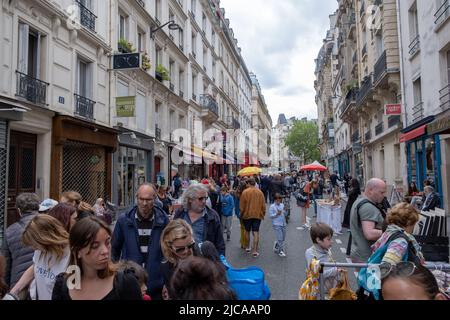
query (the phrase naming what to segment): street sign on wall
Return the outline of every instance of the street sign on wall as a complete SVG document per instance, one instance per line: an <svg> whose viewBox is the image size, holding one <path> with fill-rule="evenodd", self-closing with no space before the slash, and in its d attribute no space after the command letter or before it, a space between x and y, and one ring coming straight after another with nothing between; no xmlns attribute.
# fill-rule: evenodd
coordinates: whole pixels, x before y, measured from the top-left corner
<svg viewBox="0 0 450 320"><path fill-rule="evenodd" d="M396 115L401 115L401 104L386 104L385 107L385 115L389 116Z"/></svg>

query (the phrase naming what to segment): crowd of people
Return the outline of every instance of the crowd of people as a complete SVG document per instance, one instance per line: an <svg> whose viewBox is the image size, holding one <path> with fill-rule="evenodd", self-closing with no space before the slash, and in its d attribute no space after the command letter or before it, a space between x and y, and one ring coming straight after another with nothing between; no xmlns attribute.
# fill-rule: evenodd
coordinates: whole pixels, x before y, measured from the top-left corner
<svg viewBox="0 0 450 320"><path fill-rule="evenodd" d="M312 245L304 254L309 267L313 259L323 262L334 261L331 255L333 228L323 223L309 224L306 218L308 208L313 204L317 215L317 200L327 195L333 201L340 202L342 190L348 196L342 225L351 231L348 253L354 263L367 263L382 248L386 249L378 263L390 266L383 282L382 297L392 297L399 293L390 291L396 281L406 281L401 267L406 260L414 266L410 272L417 281L429 277L424 274L424 259L419 246L411 233L418 220L418 213L413 201L414 197L422 197L422 207L438 204L427 185L424 194L416 193L412 195L411 204L404 202L391 208L386 198L386 183L379 179L372 179L366 184L363 195L358 180L346 174L342 179L336 174L317 173L312 175L294 172L271 175L257 175L230 179L225 175L216 180L210 178L183 180L177 173L168 187L144 183L136 191L136 205L114 219L115 215L101 198L92 206L84 201L77 191L65 191L58 201L47 199L41 202L36 194L25 193L18 196L15 202L21 219L8 227L0 260L0 297L5 296L15 299L54 300L125 300L236 299L237 295L227 283L226 271L219 257L226 255L226 242L230 241L233 214L240 223L240 247L256 259L260 254L260 226L267 212L273 227L274 253L283 258L287 256L285 243L288 218L287 209L283 200L293 195L300 210L301 224L298 230L310 230ZM328 290L336 285L343 270L328 267L323 274ZM358 292L359 297L371 296L378 297L381 292L368 292L362 288ZM437 298L445 297L434 291L424 288L427 295ZM74 272L80 276L72 278Z"/></svg>

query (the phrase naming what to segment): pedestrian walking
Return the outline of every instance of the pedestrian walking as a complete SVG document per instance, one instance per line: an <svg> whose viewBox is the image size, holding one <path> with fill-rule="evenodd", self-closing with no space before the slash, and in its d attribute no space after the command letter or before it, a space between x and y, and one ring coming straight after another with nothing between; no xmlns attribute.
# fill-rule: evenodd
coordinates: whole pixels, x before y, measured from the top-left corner
<svg viewBox="0 0 450 320"><path fill-rule="evenodd" d="M25 228L28 224L38 213L39 207L39 197L33 193L22 193L16 197L16 207L20 217L19 221L13 224L6 229L4 241L3 240L2 254L5 258L6 263L5 280L6 284L12 289L23 274L33 263L34 249L25 245L23 242L22 237Z"/></svg>
<svg viewBox="0 0 450 320"><path fill-rule="evenodd" d="M223 236L223 230L221 224L219 215L212 209L206 206L206 201L208 197L208 188L202 184L196 184L189 186L182 196L182 201L183 207L178 210L174 215L174 219L184 219L193 229L194 240L199 244L207 240L211 241L216 247L220 254L225 255L225 244Z"/></svg>
<svg viewBox="0 0 450 320"><path fill-rule="evenodd" d="M344 214L343 222L342 223L342 227L346 228L350 228L350 215L352 207L354 203L358 198L361 194L361 191L359 182L357 179L353 178L350 182L348 197L348 198Z"/></svg>
<svg viewBox="0 0 450 320"><path fill-rule="evenodd" d="M51 300L53 289L57 275L65 271L69 265L70 256L69 241L69 235L60 222L55 218L46 214L39 214L34 217L25 228L22 237L23 243L27 246L29 246L35 250L33 256L33 265L28 268L23 274L21 278L11 290L12 294L18 296L21 291L28 289L31 300Z"/></svg>
<svg viewBox="0 0 450 320"><path fill-rule="evenodd" d="M311 182L307 181L304 185L302 189L300 189L300 193L306 198L306 202L304 202L298 203L301 209L301 223L300 230L305 230L310 229L310 225L307 221L307 211L310 207L311 202L310 198L314 188L318 185L317 184L316 180Z"/></svg>
<svg viewBox="0 0 450 320"><path fill-rule="evenodd" d="M286 221L284 205L282 202L283 199L281 195L277 193L274 198L275 198L275 202L270 206L269 211L269 215L272 220L272 224L274 232L275 232L276 240L274 243L273 251L281 257L286 257L285 249L284 247L284 243L286 236Z"/></svg>
<svg viewBox="0 0 450 320"><path fill-rule="evenodd" d="M161 237L161 248L165 259L161 264L161 271L164 279L163 296L163 300L169 300L171 295L169 291L171 279L176 268L180 261L194 254L198 255L198 247L197 247L193 237L193 232L191 227L187 222L182 219L177 219L170 222L164 230Z"/></svg>
<svg viewBox="0 0 450 320"><path fill-rule="evenodd" d="M252 232L253 239L252 243L252 247L249 246L246 250L248 252L252 251L252 254L255 258L259 256L259 230L261 222L264 219L266 208L264 197L263 193L256 187L256 181L251 177L248 181L249 187L242 193L240 201L240 206L241 216L243 220L245 229L245 236L250 246L250 232Z"/></svg>
<svg viewBox="0 0 450 320"><path fill-rule="evenodd" d="M139 187L136 197L137 205L133 207L130 211L120 216L116 223L112 239L112 261L127 260L131 260L141 265L146 269L148 276L147 291L153 300L161 300L163 284L163 279L160 270L160 264L163 257L160 245L160 238L163 230L169 222L167 215L162 209L154 204L156 197L156 190L152 184L144 184Z"/></svg>
<svg viewBox="0 0 450 320"><path fill-rule="evenodd" d="M75 283L74 287L68 288L68 277L72 274L64 271L57 275L52 294L52 300L142 300L141 289L134 274L125 272L118 272L118 267L112 262L110 254L111 250L111 231L105 222L96 217L88 217L78 222L72 229L70 235L70 246L71 250L70 261L70 266L77 266L81 273L79 283Z"/></svg>
<svg viewBox="0 0 450 320"><path fill-rule="evenodd" d="M60 203L68 203L72 205L77 208L78 208L78 206L82 200L82 196L78 192L74 191L67 191L61 194Z"/></svg>
<svg viewBox="0 0 450 320"><path fill-rule="evenodd" d="M246 182L242 180L239 184L238 188L233 192L234 202L235 214L238 218L240 222L240 243L241 249L247 249L248 247L248 242L245 236L245 229L240 210L240 198L242 194L242 193L248 186Z"/></svg>
<svg viewBox="0 0 450 320"><path fill-rule="evenodd" d="M228 187L224 186L221 189L220 201L221 205L221 221L224 232L227 236L227 241L231 241L231 229L232 221L234 206L234 202L233 198L229 193Z"/></svg>
<svg viewBox="0 0 450 320"><path fill-rule="evenodd" d="M377 205L381 204L386 194L386 185L383 180L374 178L367 182L364 195L357 200L355 202L352 207L350 218L351 242L351 248L350 257L354 263L366 263L372 252L370 247L380 238L383 232L382 230L385 219L384 212Z"/></svg>
<svg viewBox="0 0 450 320"><path fill-rule="evenodd" d="M168 195L168 190L166 186L159 186L157 196L159 200L162 204L162 208L165 213L169 216L172 214L172 201Z"/></svg>

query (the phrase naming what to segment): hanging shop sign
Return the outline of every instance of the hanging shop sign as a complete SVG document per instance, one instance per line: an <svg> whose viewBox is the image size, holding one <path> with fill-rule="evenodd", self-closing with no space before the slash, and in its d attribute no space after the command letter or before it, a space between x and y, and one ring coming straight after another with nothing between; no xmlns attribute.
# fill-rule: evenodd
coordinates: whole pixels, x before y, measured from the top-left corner
<svg viewBox="0 0 450 320"><path fill-rule="evenodd" d="M116 105L117 117L135 117L136 100L136 96L129 96L127 97L116 97Z"/></svg>
<svg viewBox="0 0 450 320"><path fill-rule="evenodd" d="M385 115L389 116L396 115L401 115L401 104L386 104L385 107Z"/></svg>

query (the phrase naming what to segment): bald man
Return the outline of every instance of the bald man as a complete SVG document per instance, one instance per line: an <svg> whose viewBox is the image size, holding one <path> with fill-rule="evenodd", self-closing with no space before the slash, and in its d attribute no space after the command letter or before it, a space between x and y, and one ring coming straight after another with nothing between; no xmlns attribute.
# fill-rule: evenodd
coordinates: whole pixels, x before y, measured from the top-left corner
<svg viewBox="0 0 450 320"><path fill-rule="evenodd" d="M354 263L363 263L367 262L372 253L370 246L381 237L383 224L385 220L385 214L379 207L386 195L386 183L380 179L372 179L367 182L364 195L357 199L353 205L351 210L350 223L350 227L352 239L351 244L351 252L350 257Z"/></svg>
<svg viewBox="0 0 450 320"><path fill-rule="evenodd" d="M160 245L160 237L163 230L169 221L168 217L160 206L155 205L156 196L157 196L155 188L152 184L144 184L139 187L136 197L136 205L128 212L120 216L115 226L112 241L112 257L113 261L124 260L130 260L135 262L144 267L148 273L147 292L154 300L160 300L163 286L163 278L160 271L160 267L163 257Z"/></svg>

